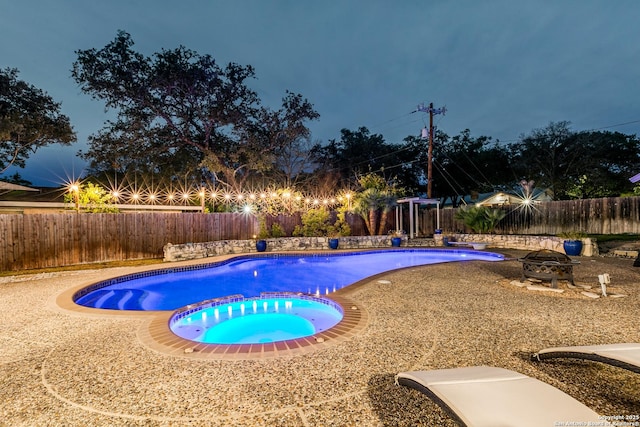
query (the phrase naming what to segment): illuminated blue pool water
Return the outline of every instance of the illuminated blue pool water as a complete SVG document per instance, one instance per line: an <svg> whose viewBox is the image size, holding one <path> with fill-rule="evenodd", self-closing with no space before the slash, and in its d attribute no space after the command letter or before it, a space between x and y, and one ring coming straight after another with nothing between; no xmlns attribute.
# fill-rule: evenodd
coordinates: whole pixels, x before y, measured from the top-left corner
<svg viewBox="0 0 640 427"><path fill-rule="evenodd" d="M246 300L214 303L195 308L190 307L174 314L170 321L170 328L173 333L188 340L210 344L257 344L289 340L313 335L335 326L343 317L342 310L333 302L323 298L301 297L293 295L289 297L250 299Z"/></svg>
<svg viewBox="0 0 640 427"><path fill-rule="evenodd" d="M390 249L352 253L290 254L267 254L237 257L226 261L187 267L164 269L116 278L90 286L76 293L73 300L78 304L89 307L120 310L172 310L209 299L238 294L247 298L257 296L262 292L297 292L319 295L326 295L372 275L401 268L438 263L475 260L500 261L504 259L502 255L486 252L466 250L416 249Z"/></svg>

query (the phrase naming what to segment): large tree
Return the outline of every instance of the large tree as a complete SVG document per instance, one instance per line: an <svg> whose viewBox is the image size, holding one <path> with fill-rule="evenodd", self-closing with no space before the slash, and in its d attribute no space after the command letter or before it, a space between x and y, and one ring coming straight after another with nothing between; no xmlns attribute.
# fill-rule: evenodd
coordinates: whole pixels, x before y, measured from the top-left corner
<svg viewBox="0 0 640 427"><path fill-rule="evenodd" d="M443 199L449 198L455 207L463 197L470 194L488 192L504 188L507 183L514 183L515 177L509 166L509 153L508 149L486 136L472 137L469 129L465 129L460 134L450 138L445 134L437 133L434 154L435 171L434 176L434 191L437 196Z"/></svg>
<svg viewBox="0 0 640 427"><path fill-rule="evenodd" d="M556 197L561 197L565 194L568 182L567 176L574 176L577 172L580 159L589 154L587 148L574 144L573 133L570 129L570 123L566 121L552 122L544 128L535 129L528 135L521 135L518 142L511 146L513 155L513 165L520 175L519 179L534 180L537 186L549 188L553 191Z"/></svg>
<svg viewBox="0 0 640 427"><path fill-rule="evenodd" d="M512 146L513 166L521 178L534 180L537 187L547 187L553 190L556 199L618 196L623 193L631 191L633 185L627 180L640 169L640 142L637 137L614 132L586 131L576 133L570 130L569 122L551 122L547 127L533 130L530 135L522 136L518 142Z"/></svg>
<svg viewBox="0 0 640 427"><path fill-rule="evenodd" d="M5 171L9 166L14 165L24 168L26 159L39 148L52 144L59 144L68 145L76 140L69 118L60 113L60 103L56 103L51 96L40 89L23 81L18 79L18 70L8 68L0 71L0 173Z"/></svg>
<svg viewBox="0 0 640 427"><path fill-rule="evenodd" d="M394 169L403 163L398 153L402 150L401 146L387 143L381 134L373 134L365 127L361 127L354 131L345 128L340 131L341 135L340 140L330 140L328 144L323 146L317 145L312 149L320 165L319 172L335 176L337 181L344 186L353 184L358 176L366 174L370 172L389 177L395 173Z"/></svg>
<svg viewBox="0 0 640 427"><path fill-rule="evenodd" d="M262 147L262 151L254 153L255 157L253 161L262 171L262 176L284 187L289 187L302 183L303 178L307 176L314 163L311 153L311 133L305 122L315 120L320 117L311 103L300 95L287 91L282 100L281 108L274 110L262 107L257 114L257 119L245 128L241 138L251 142L252 146Z"/></svg>
<svg viewBox="0 0 640 427"><path fill-rule="evenodd" d="M261 107L256 93L247 86L247 80L254 77L254 68L231 63L221 68L210 55L201 55L182 46L172 50L164 50L147 57L133 50L134 43L129 34L120 30L114 41L100 50L92 49L76 51L78 57L73 66L72 74L83 92L105 102L107 108L116 110L117 120L107 123L106 129L91 138L89 150L84 155L96 169L107 166L132 169L167 167L171 164L173 168L182 170L181 175L194 171L212 174L215 182L238 188L256 171L263 171L273 165L269 160L276 145L286 142L285 138L266 138L255 134L266 126L260 121L268 115L268 110ZM306 101L291 93L285 100L293 101L283 108L301 108L299 122L315 118L316 114ZM300 133L301 127L291 126Z"/></svg>

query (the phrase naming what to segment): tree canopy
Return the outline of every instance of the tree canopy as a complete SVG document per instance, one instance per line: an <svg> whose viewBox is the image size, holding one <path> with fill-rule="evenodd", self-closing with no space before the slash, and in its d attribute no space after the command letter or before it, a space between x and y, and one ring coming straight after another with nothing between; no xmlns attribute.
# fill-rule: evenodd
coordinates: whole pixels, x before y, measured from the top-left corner
<svg viewBox="0 0 640 427"><path fill-rule="evenodd" d="M170 50L163 49L149 57L133 50L134 43L129 34L119 30L114 41L100 49L79 50L71 72L82 91L105 103L106 107L117 111L117 120L107 122L103 130L90 138L90 147L84 154L96 171L152 171L169 175L181 170L183 177L190 169L202 179L238 188L255 173L264 173L275 166L277 152L298 139L309 135L304 121L317 119L318 114L310 103L300 95L287 92L281 109L275 112L261 106L256 92L249 88L247 81L255 76L253 67L230 63L222 67L209 55L201 55L183 46Z"/></svg>
<svg viewBox="0 0 640 427"><path fill-rule="evenodd" d="M550 122L547 127L533 130L530 134L521 136L518 142L511 146L511 164L514 171L518 174L518 178L535 180L536 186L552 189L556 199L585 198L615 196L632 191L633 186L628 179L640 170L640 142L637 137L614 132L591 131L575 132L571 131L569 121Z"/></svg>
<svg viewBox="0 0 640 427"><path fill-rule="evenodd" d="M475 138L471 136L469 129L465 129L458 135L451 137L443 133L437 133L435 138L434 159L435 166L434 181L435 194L444 199L448 198L455 207L464 196L472 194L491 192L511 184L515 179L512 171L509 167L510 162L508 149L492 141L490 137L482 136Z"/></svg>
<svg viewBox="0 0 640 427"><path fill-rule="evenodd" d="M67 145L74 142L76 138L68 117L60 113L60 103L56 103L47 93L36 87L18 79L18 70L9 68L0 71L0 172L5 171L9 166L14 165L24 168L26 159L40 148L55 143Z"/></svg>
<svg viewBox="0 0 640 427"><path fill-rule="evenodd" d="M319 167L316 173L332 176L334 180L342 186L354 185L360 176L370 173L374 173L389 179L395 178L402 181L404 185L412 189L419 186L420 171L415 170L411 167L422 147L417 147L410 144L405 145L387 143L381 134L373 134L365 127L361 127L354 131L344 128L340 132L341 136L339 140L332 139L325 145L317 144L312 148Z"/></svg>

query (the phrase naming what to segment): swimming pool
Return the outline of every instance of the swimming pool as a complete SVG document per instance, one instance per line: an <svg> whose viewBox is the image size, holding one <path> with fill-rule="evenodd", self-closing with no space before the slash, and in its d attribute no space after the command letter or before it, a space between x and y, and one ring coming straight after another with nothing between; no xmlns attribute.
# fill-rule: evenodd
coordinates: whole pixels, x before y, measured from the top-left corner
<svg viewBox="0 0 640 427"><path fill-rule="evenodd" d="M76 304L96 308L118 310L172 310L202 301L237 294L247 298L257 296L264 292L296 292L317 295L327 295L365 278L382 272L414 266L438 263L476 260L491 261L501 261L505 257L495 253L467 250L431 249L390 249L356 252L300 254L266 254L238 256L225 261L184 267L168 268L119 277L91 285L75 293L73 299Z"/></svg>

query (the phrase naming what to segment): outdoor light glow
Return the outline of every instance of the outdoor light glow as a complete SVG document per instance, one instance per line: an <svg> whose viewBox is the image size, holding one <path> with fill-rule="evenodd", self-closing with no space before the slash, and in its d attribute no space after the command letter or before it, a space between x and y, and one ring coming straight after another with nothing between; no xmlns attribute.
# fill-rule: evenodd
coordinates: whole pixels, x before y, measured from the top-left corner
<svg viewBox="0 0 640 427"><path fill-rule="evenodd" d="M337 204L350 203L353 193L341 193L321 195L320 190L316 193L311 192L304 194L294 188L279 188L275 186L269 186L263 189L250 189L225 192L220 192L203 184L194 185L190 187L185 183L182 189L170 188L163 188L146 184L140 185L137 181L128 183L125 177L124 182L112 183L106 188L112 203L123 203L156 205L160 204L173 205L180 203L186 205L199 203L203 212L211 208L204 205L206 201L214 202L223 201L233 210L256 213L261 212L265 209L279 209L291 213L301 209L316 208L320 206L332 207ZM62 186L72 197L78 208L80 196L84 190L81 181L67 182Z"/></svg>

